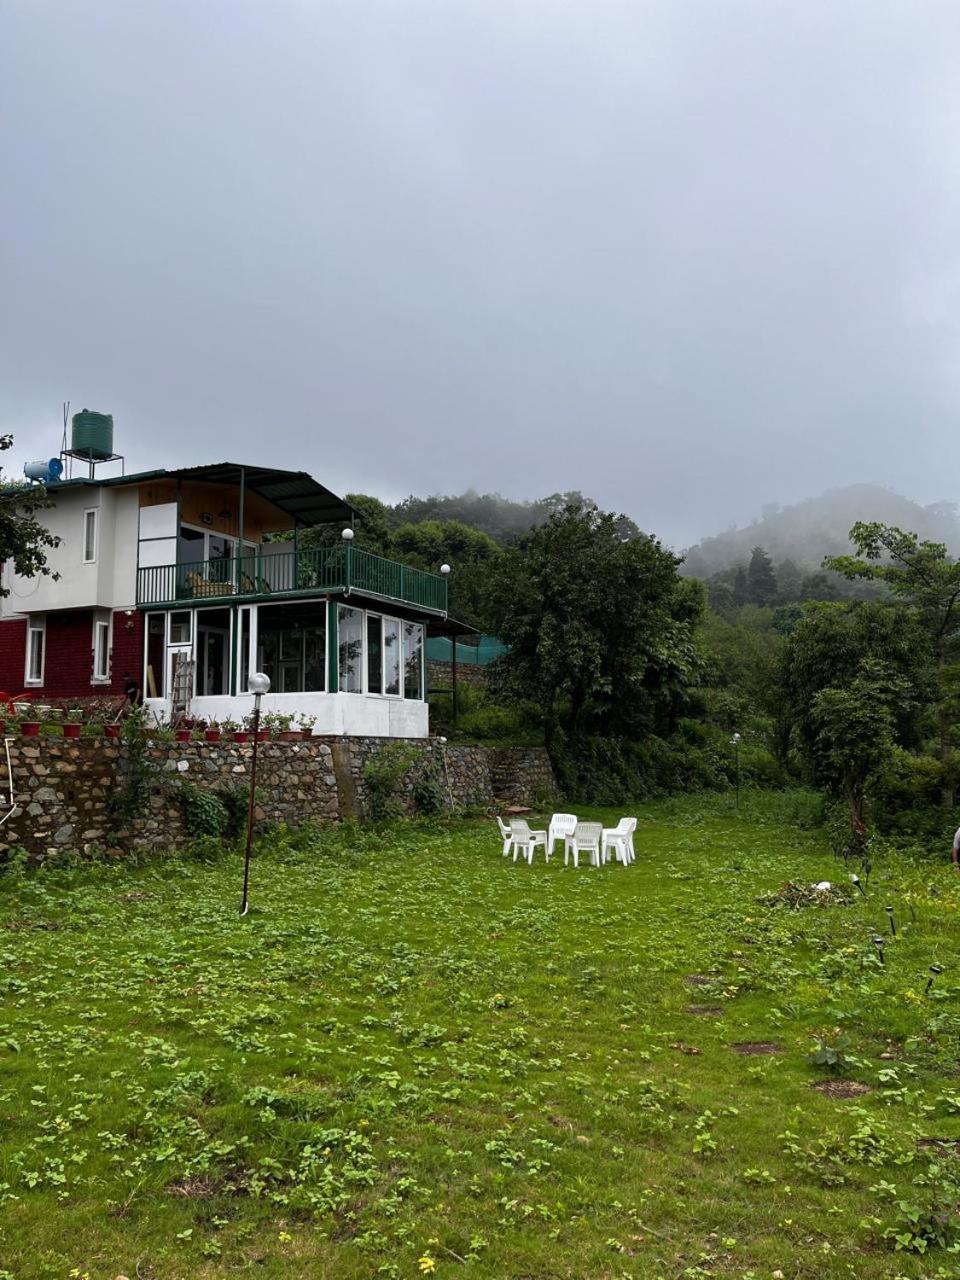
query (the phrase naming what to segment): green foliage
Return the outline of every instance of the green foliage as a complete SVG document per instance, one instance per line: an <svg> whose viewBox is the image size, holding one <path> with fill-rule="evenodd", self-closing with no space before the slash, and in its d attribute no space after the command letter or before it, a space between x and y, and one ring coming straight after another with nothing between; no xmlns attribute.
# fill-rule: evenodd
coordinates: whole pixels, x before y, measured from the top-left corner
<svg viewBox="0 0 960 1280"><path fill-rule="evenodd" d="M381 823L397 817L403 812L402 787L417 756L416 751L406 744L397 742L384 745L364 764L362 772L366 799L366 815L372 822Z"/></svg>
<svg viewBox="0 0 960 1280"><path fill-rule="evenodd" d="M500 661L505 682L512 685L515 696L533 701L542 707L548 740L561 727L574 732L593 731L631 738L672 732L689 703L689 688L699 677L700 659L694 632L704 606L699 584L677 577L679 559L646 536L623 541L614 515L571 504L531 533L506 557L493 608L497 633L512 648Z"/></svg>
<svg viewBox="0 0 960 1280"><path fill-rule="evenodd" d="M182 782L179 787L179 801L182 809L185 829L194 838L210 837L220 840L226 836L231 819L231 813L221 794L214 790L205 789L189 782Z"/></svg>
<svg viewBox="0 0 960 1280"><path fill-rule="evenodd" d="M909 686L890 666L875 659L865 659L855 677L847 683L822 690L813 700L812 715L817 731L815 745L822 776L833 789L847 800L854 824L863 823L865 798L869 790L875 787L892 761L895 743L894 732L898 712L902 712L910 696Z"/></svg>
<svg viewBox="0 0 960 1280"><path fill-rule="evenodd" d="M30 578L38 576L51 576L56 579L59 575L52 572L47 562L47 552L60 546L60 538L51 534L36 518L36 513L52 507L53 503L43 484L5 483L0 473L0 564L9 563L18 575ZM13 437L8 434L0 434L0 454L12 448ZM10 589L0 584L0 598L9 596Z"/></svg>
<svg viewBox="0 0 960 1280"><path fill-rule="evenodd" d="M121 826L145 814L151 784L159 779L159 771L149 757L148 751L149 745L147 712L142 708L133 708L122 722L120 737L121 743L120 784L112 794L109 801L112 818Z"/></svg>

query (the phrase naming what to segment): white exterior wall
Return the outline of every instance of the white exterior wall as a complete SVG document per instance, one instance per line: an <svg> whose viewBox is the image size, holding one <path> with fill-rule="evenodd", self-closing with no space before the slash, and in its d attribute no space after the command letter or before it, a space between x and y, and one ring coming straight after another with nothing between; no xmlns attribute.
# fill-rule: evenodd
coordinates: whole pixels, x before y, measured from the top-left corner
<svg viewBox="0 0 960 1280"><path fill-rule="evenodd" d="M268 694L261 699L261 711L293 715L313 715L317 717L313 730L316 735L332 735L424 738L428 737L429 709L425 702L377 695L336 693L302 693L291 694ZM238 721L253 711L253 696L191 698L189 714L192 718L221 721L228 718ZM169 721L171 714L170 704L162 699L147 699L146 704L162 721Z"/></svg>
<svg viewBox="0 0 960 1280"><path fill-rule="evenodd" d="M61 545L46 552L48 566L60 575L59 580L42 576L26 578L14 573L10 564L4 568L4 583L12 594L0 600L0 618L56 610L97 608L105 610L134 607L136 599L137 534L138 495L136 490L119 490L92 485L54 491L55 507L37 513L38 520L53 534L61 538ZM84 512L92 508L98 510L98 543L95 563L83 563L83 538Z"/></svg>

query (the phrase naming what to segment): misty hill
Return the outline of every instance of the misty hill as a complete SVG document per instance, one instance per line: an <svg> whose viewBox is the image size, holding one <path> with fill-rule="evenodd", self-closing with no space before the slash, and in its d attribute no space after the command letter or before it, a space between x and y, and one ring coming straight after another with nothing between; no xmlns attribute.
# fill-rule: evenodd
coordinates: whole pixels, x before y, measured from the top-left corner
<svg viewBox="0 0 960 1280"><path fill-rule="evenodd" d="M925 507L880 486L859 484L836 489L790 506L767 505L762 510L761 516L744 528L733 528L703 540L686 551L685 573L703 578L748 562L753 548L761 545L774 561L791 560L802 569L817 569L825 556L850 552L848 531L856 521L880 521L916 532L921 538L945 543L954 554L960 553L960 520L954 503L940 502Z"/></svg>

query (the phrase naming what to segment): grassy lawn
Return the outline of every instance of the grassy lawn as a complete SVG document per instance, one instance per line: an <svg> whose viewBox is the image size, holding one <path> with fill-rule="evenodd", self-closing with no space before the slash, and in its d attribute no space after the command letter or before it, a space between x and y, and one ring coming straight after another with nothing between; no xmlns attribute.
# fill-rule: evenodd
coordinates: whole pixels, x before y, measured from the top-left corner
<svg viewBox="0 0 960 1280"><path fill-rule="evenodd" d="M798 829L787 798L749 798L738 816L724 797L644 807L633 868L571 869L504 862L492 823L399 827L385 835L332 833L309 842L277 836L254 864L252 915L237 919L241 860L156 862L143 868L89 868L0 881L0 1276L156 1280L246 1272L262 1277L480 1276L485 1277L942 1277L960 1275L953 1252L897 1252L883 1230L894 1226L908 1243L912 1205L933 1233L959 1198L956 1148L927 1139L960 1139L958 967L960 882L942 856L919 864L891 854L877 861L867 901L795 910L756 901L785 882L843 878L820 833ZM847 1037L845 1076L807 1063L816 1035ZM826 1078L863 1083L870 1092L838 1098L811 1087ZM945 968L930 997L922 994L931 962ZM870 936L890 938L882 968ZM890 937L885 905L894 905L899 935ZM745 1042L774 1052L734 1052Z"/></svg>

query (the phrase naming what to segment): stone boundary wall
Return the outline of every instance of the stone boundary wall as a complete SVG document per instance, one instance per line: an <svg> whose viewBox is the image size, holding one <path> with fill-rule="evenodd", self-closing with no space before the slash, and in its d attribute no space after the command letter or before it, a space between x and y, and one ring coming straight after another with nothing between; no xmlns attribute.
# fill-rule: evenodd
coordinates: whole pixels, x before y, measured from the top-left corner
<svg viewBox="0 0 960 1280"><path fill-rule="evenodd" d="M12 774L12 794L20 812L0 823L0 859L10 847L23 847L32 860L104 849L121 854L132 849L164 849L178 846L188 839L175 784L186 781L206 791L248 785L252 744L148 741L148 794L142 813L118 831L109 797L123 785L126 760L123 742L98 738L69 739L44 735L6 739ZM433 779L449 809L484 808L513 803L531 804L556 789L548 757L542 748L498 749L428 740L315 737L296 743L270 742L258 744L258 820L293 825L362 816L367 796L363 767L383 749L409 749L412 759L398 786L403 809L413 811L417 779ZM10 812L11 783L7 775L6 752L0 743L0 821Z"/></svg>
<svg viewBox="0 0 960 1280"><path fill-rule="evenodd" d="M427 663L427 686L430 691L452 690L452 664L447 661L431 659ZM488 682L488 672L485 666L458 662L457 671L458 686L465 685L486 689Z"/></svg>

